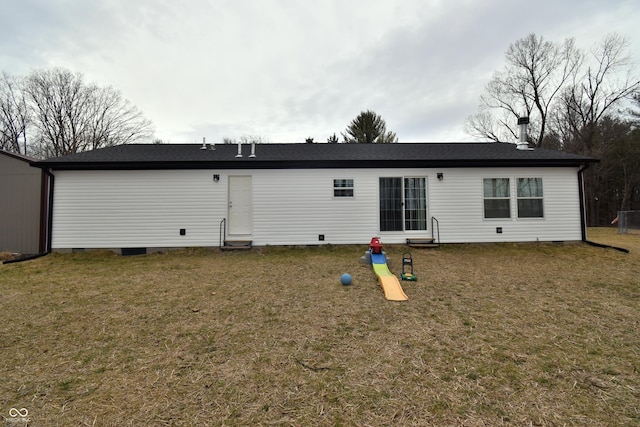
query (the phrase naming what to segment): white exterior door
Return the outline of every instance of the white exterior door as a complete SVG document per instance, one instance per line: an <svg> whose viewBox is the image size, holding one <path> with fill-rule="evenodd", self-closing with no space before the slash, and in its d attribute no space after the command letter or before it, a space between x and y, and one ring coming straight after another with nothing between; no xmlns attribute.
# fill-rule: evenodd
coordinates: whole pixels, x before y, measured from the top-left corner
<svg viewBox="0 0 640 427"><path fill-rule="evenodd" d="M228 207L229 231L229 235L248 235L252 233L252 180L251 176L229 176L229 203Z"/></svg>

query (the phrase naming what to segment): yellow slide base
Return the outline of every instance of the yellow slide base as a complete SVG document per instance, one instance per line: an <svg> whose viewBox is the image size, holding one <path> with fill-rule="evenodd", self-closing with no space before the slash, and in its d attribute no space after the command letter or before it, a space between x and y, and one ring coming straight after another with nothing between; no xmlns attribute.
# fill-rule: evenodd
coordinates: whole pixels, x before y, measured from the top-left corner
<svg viewBox="0 0 640 427"><path fill-rule="evenodd" d="M404 292L402 288L398 279L394 276L379 276L378 280L384 292L385 298L392 301L407 301L409 298Z"/></svg>
<svg viewBox="0 0 640 427"><path fill-rule="evenodd" d="M409 298L404 292L398 279L391 273L386 264L373 264L373 269L384 292L385 298L392 301L407 301Z"/></svg>

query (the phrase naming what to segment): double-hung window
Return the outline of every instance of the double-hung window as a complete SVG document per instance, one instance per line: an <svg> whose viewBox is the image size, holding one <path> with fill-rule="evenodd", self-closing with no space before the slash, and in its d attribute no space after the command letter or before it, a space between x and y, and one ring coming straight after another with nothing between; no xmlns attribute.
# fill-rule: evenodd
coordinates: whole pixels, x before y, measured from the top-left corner
<svg viewBox="0 0 640 427"><path fill-rule="evenodd" d="M517 200L518 218L543 218L543 195L542 178L517 178Z"/></svg>
<svg viewBox="0 0 640 427"><path fill-rule="evenodd" d="M510 203L510 178L483 178L484 210L484 218L490 219L499 218L511 218Z"/></svg>
<svg viewBox="0 0 640 427"><path fill-rule="evenodd" d="M333 179L333 191L334 197L354 197L354 179Z"/></svg>
<svg viewBox="0 0 640 427"><path fill-rule="evenodd" d="M513 181L515 184L515 203L512 199L512 180L509 178L483 178L484 216L485 219L507 219L511 218L511 212L512 202L517 211L517 219L536 218L544 218L543 199L543 187L542 178L537 177L531 178L526 178L516 177Z"/></svg>

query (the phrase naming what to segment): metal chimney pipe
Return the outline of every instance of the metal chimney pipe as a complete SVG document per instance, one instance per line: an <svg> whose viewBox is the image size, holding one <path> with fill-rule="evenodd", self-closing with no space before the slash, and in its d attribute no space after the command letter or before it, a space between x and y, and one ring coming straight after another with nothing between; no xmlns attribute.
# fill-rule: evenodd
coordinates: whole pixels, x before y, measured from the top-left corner
<svg viewBox="0 0 640 427"><path fill-rule="evenodd" d="M243 157L241 149L241 143L239 140L237 144L238 151L236 156L234 157L240 158L238 157Z"/></svg>
<svg viewBox="0 0 640 427"><path fill-rule="evenodd" d="M255 152L256 148L256 143L254 142L252 142L251 149L251 153L249 157L251 158L255 158L256 156Z"/></svg>
<svg viewBox="0 0 640 427"><path fill-rule="evenodd" d="M530 150L527 140L527 129L529 122L529 117L525 116L526 117L519 117L518 120L519 130L520 128L519 140L517 143L517 149L522 150Z"/></svg>
<svg viewBox="0 0 640 427"><path fill-rule="evenodd" d="M206 150L207 149L205 137L202 138L203 142L202 143L202 147L199 149L204 150Z"/></svg>

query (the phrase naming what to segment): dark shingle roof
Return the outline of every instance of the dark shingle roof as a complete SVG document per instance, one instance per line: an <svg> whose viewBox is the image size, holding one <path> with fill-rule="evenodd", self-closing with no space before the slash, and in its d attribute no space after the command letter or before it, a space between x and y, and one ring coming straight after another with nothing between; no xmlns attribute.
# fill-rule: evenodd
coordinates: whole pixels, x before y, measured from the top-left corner
<svg viewBox="0 0 640 427"><path fill-rule="evenodd" d="M236 157L239 148L234 144L222 144L203 150L201 144L136 144L116 146L34 162L35 166L57 169L200 169L204 168L235 169L341 168L376 167L454 167L485 166L576 166L595 161L595 159L559 151L542 149L528 150L517 150L515 144L493 143L407 143L385 144L346 144L306 143L302 144L256 144L254 158L250 157L251 145L242 145L242 157Z"/></svg>

